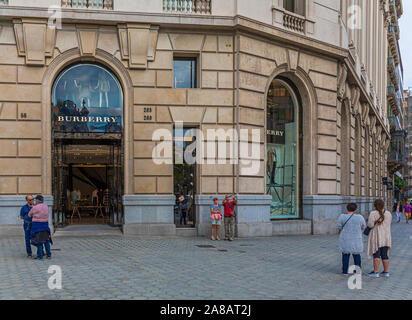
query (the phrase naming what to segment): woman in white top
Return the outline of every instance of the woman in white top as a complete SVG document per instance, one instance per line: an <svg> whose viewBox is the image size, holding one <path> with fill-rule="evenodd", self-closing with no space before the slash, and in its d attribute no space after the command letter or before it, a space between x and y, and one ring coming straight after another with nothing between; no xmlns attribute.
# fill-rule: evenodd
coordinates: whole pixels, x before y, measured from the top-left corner
<svg viewBox="0 0 412 320"><path fill-rule="evenodd" d="M371 228L368 241L368 255L370 259L373 255L374 261L374 269L371 273L367 274L372 277L378 278L381 276L389 277L389 260L388 253L391 248L391 230L392 216L390 212L384 209L385 207L385 202L380 199L374 201L374 205L375 211L371 211L368 221L368 227ZM384 268L383 272L379 274L379 270L381 259Z"/></svg>

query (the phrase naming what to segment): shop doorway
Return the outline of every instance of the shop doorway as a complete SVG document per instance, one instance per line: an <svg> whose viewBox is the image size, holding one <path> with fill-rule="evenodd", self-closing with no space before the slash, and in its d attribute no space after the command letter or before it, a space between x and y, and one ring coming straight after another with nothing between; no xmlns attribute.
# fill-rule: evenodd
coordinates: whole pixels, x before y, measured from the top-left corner
<svg viewBox="0 0 412 320"><path fill-rule="evenodd" d="M53 173L52 190L54 198L53 213L54 227L61 227L78 224L107 224L115 226L123 225L123 216L122 197L124 192L123 145L123 90L116 76L103 65L92 63L77 63L67 67L59 74L54 83L51 94L52 144L52 169Z"/></svg>
<svg viewBox="0 0 412 320"><path fill-rule="evenodd" d="M174 141L173 145L174 157L175 162L173 168L174 193L176 200L174 211L174 217L176 228L192 228L196 227L196 208L195 204L196 186L196 161L190 161L187 153L190 153L190 158L196 159L196 149L191 150L191 146L196 143L196 136L193 128L174 128Z"/></svg>
<svg viewBox="0 0 412 320"><path fill-rule="evenodd" d="M123 225L123 210L122 206L123 184L123 174L121 144L121 140L101 140L97 143L96 141L61 139L63 140L55 140L54 146L53 173L53 186L54 204L53 217L55 227L63 227L69 225L108 224L114 226Z"/></svg>

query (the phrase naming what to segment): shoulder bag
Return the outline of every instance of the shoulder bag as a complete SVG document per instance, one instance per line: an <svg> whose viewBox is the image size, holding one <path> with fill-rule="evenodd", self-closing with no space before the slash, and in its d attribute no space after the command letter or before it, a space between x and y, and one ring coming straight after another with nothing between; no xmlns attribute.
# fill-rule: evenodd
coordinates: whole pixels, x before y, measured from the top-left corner
<svg viewBox="0 0 412 320"><path fill-rule="evenodd" d="M355 214L351 214L350 218L346 220L346 221L343 225L341 230L339 231L342 232L345 226L348 222L354 215Z"/></svg>
<svg viewBox="0 0 412 320"><path fill-rule="evenodd" d="M375 221L374 226L373 228L371 228L368 226L366 227L363 233L364 235L369 236L371 230L373 229L381 218L379 218L379 219Z"/></svg>

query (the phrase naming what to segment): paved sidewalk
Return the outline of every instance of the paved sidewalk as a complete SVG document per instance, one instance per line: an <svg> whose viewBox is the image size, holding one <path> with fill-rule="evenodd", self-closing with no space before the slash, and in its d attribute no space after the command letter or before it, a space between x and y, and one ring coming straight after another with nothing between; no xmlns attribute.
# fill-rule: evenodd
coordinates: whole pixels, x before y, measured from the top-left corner
<svg viewBox="0 0 412 320"><path fill-rule="evenodd" d="M392 229L393 249L390 253L392 278L371 279L363 275L362 290L349 290L347 284L348 278L339 274L341 269L341 256L338 250L338 236L297 236L245 239L237 239L233 242L220 241L216 242L203 238L146 238L115 236L60 236L54 238L53 259L40 261L27 259L25 255L23 232L21 238L0 238L0 299L211 299L271 299L412 299L412 224L406 225L403 220L401 224L394 223ZM62 290L49 290L47 284L49 276L48 268L51 264L62 267ZM364 273L371 272L372 262L363 254ZM211 245L215 248L203 248L198 246Z"/></svg>

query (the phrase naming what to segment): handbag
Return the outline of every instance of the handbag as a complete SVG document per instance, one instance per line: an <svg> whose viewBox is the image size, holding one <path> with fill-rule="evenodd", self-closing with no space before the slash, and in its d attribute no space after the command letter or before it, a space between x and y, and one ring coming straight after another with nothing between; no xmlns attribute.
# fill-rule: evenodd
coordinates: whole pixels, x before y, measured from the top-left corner
<svg viewBox="0 0 412 320"><path fill-rule="evenodd" d="M343 225L341 230L339 231L342 232L344 228L347 223L354 215L355 214L351 214L350 218L346 220L346 221Z"/></svg>
<svg viewBox="0 0 412 320"><path fill-rule="evenodd" d="M370 232L372 229L368 226L367 226L364 231L363 234L367 236L369 236Z"/></svg>
<svg viewBox="0 0 412 320"><path fill-rule="evenodd" d="M380 218L377 220L376 220L373 228L371 228L368 226L366 227L363 233L364 235L369 236L370 232L376 225L378 221L382 219Z"/></svg>

